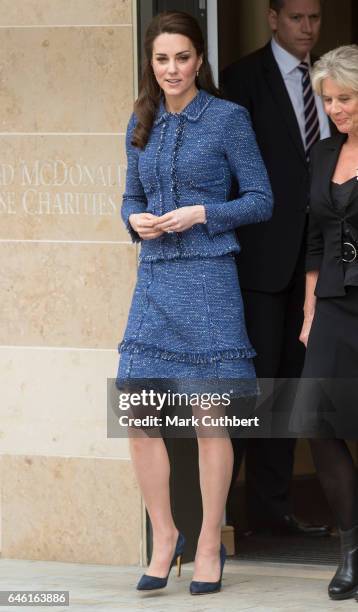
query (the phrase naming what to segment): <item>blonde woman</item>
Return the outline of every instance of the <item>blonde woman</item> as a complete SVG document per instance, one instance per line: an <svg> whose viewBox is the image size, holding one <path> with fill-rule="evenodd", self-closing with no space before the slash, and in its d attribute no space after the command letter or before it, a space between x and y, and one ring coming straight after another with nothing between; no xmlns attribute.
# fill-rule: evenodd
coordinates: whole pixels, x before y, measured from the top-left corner
<svg viewBox="0 0 358 612"><path fill-rule="evenodd" d="M312 454L321 483L338 524L341 541L341 562L329 586L329 596L333 599L346 599L354 596L358 588L358 491L356 470L353 459L339 429L349 431L349 419L354 419L354 413L345 412L344 401L345 383L332 380L339 378L356 378L358 374L358 45L340 47L325 54L314 66L312 76L313 88L322 98L326 112L337 128L338 134L316 144L312 151L311 209L308 242L306 289L303 327L299 338L307 347L301 392L305 387L306 394L301 395L294 414L295 429L316 435L325 435L326 439L311 439ZM335 391L338 398L332 411L332 399L317 391L320 384L317 378L326 380L330 385L326 388ZM320 411L326 405L327 409L324 415Z"/></svg>

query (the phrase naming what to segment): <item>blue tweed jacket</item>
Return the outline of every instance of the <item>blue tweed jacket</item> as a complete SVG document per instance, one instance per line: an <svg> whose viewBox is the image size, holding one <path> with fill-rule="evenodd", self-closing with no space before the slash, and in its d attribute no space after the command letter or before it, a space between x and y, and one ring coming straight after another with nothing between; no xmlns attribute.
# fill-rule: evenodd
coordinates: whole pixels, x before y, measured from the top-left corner
<svg viewBox="0 0 358 612"><path fill-rule="evenodd" d="M141 261L155 261L182 258L214 257L241 250L234 230L239 226L268 220L272 215L273 199L267 174L246 109L235 104L213 96L202 89L181 113L176 114L167 112L162 101L146 147L142 151L131 144L131 136L137 120L133 114L129 122L126 140L128 164L125 193L123 197L122 217L134 242L141 240L131 227L128 220L132 213L148 212L159 216L179 207L198 204L203 204L206 210L206 224L197 224L187 231L170 234L166 233L156 239L143 241L140 256ZM238 199L230 199L233 178L238 182Z"/></svg>

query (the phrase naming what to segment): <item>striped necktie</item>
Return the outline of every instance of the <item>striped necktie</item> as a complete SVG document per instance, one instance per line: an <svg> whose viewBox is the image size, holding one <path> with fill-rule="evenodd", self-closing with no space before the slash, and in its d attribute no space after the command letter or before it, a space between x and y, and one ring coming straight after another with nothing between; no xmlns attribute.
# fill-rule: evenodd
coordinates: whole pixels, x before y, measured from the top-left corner
<svg viewBox="0 0 358 612"><path fill-rule="evenodd" d="M308 158L311 147L320 139L320 128L318 114L311 82L309 71L309 64L303 60L298 67L302 74L302 83L304 107L305 129L305 149Z"/></svg>

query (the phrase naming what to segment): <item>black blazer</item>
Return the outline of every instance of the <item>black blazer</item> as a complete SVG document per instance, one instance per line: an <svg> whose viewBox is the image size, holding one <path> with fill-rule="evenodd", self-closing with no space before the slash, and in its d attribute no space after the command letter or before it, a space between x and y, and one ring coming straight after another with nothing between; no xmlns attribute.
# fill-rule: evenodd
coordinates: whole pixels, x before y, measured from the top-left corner
<svg viewBox="0 0 358 612"><path fill-rule="evenodd" d="M269 176L274 196L274 212L271 221L239 228L238 235L242 250L238 258L239 273L241 285L244 289L272 292L279 292L288 286L293 275L300 252L304 245L305 230L309 192L309 174L308 165L296 116L279 68L271 49L270 42L265 47L242 59L225 70L222 75L221 83L225 96L249 110L256 136Z"/></svg>
<svg viewBox="0 0 358 612"><path fill-rule="evenodd" d="M349 229L353 235L358 233L358 180L353 188L347 207L343 210L336 209L331 197L331 181L341 149L347 137L345 134L339 134L319 142L313 148L311 154L311 170L312 174L310 196L311 207L309 223L306 265L307 271L314 270L320 270L315 292L318 297L331 297L345 295L344 280L344 269L342 259L342 229Z"/></svg>

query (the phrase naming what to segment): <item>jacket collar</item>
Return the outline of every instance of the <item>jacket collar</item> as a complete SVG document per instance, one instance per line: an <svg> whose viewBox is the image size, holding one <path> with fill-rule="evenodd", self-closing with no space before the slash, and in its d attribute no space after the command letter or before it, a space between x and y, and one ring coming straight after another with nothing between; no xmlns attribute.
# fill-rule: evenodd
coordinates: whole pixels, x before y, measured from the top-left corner
<svg viewBox="0 0 358 612"><path fill-rule="evenodd" d="M213 96L204 90L202 88L186 107L179 113L171 113L166 110L163 96L161 99L154 123L155 126L172 116L183 117L191 121L197 121L213 99Z"/></svg>
<svg viewBox="0 0 358 612"><path fill-rule="evenodd" d="M346 141L348 136L344 133L341 133L337 131L334 135L329 138L322 140L322 145L324 145L326 149L333 151L338 151L338 154L343 145Z"/></svg>

